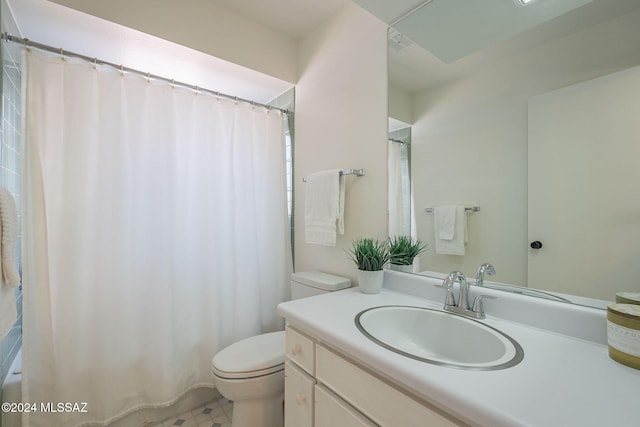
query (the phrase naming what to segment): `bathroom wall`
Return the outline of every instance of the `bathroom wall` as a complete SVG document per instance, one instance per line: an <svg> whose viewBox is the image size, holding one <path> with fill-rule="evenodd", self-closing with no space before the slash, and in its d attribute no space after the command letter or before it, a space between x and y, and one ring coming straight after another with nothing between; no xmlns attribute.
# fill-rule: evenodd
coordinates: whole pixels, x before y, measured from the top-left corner
<svg viewBox="0 0 640 427"><path fill-rule="evenodd" d="M389 106L389 116L394 119L406 123L411 123L415 120L412 109L412 104L411 93L400 88L390 85L388 90L389 92L388 102Z"/></svg>
<svg viewBox="0 0 640 427"><path fill-rule="evenodd" d="M356 267L344 250L351 247L352 240L359 237L386 238L387 230L387 53L386 25L355 4L349 3L323 26L301 40L298 52L300 75L296 88L296 131L294 172L295 178L295 271L319 270L341 275L356 280ZM305 185L301 179L312 172L336 168L365 168L367 173L364 177L346 176L345 235L338 236L336 248L305 244L304 236Z"/></svg>
<svg viewBox="0 0 640 427"><path fill-rule="evenodd" d="M0 186L10 191L14 197L17 205L20 210L20 91L20 47L2 42L2 119L0 123ZM3 383L12 362L21 345L22 305L22 291L17 288L18 320L7 336L0 341L0 384ZM6 12L6 3L2 0L2 32L9 31L16 31L16 26L10 14ZM16 261L20 266L20 242L18 242L15 255Z"/></svg>

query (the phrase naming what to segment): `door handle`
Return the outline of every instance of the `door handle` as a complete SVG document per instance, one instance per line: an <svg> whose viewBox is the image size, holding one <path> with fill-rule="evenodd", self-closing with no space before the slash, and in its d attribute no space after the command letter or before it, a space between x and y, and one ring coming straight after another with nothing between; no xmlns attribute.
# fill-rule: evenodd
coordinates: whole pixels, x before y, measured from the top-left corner
<svg viewBox="0 0 640 427"><path fill-rule="evenodd" d="M541 249L543 245L542 246L542 242L536 240L536 241L531 242L530 247L533 249Z"/></svg>

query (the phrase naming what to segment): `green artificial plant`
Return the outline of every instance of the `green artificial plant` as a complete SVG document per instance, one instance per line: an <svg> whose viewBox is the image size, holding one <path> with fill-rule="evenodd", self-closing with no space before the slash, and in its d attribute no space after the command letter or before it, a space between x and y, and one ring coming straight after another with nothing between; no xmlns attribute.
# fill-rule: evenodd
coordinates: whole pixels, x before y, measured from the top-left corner
<svg viewBox="0 0 640 427"><path fill-rule="evenodd" d="M356 264L359 270L368 271L378 271L382 270L389 260L388 242L370 238L361 238L353 241L352 247L348 252L351 258Z"/></svg>
<svg viewBox="0 0 640 427"><path fill-rule="evenodd" d="M391 264L402 265L412 265L415 257L427 249L427 245L418 239L414 240L413 238L406 236L397 236L389 238L389 258Z"/></svg>

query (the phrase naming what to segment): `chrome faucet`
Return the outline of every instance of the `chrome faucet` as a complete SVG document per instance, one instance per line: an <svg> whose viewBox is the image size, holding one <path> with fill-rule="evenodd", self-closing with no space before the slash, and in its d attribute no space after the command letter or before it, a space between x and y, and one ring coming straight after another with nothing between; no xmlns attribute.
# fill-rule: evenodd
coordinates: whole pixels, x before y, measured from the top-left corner
<svg viewBox="0 0 640 427"><path fill-rule="evenodd" d="M489 263L484 263L478 268L477 272L475 285L478 286L484 286L484 278L485 274L492 275L496 274L496 272L493 266Z"/></svg>
<svg viewBox="0 0 640 427"><path fill-rule="evenodd" d="M469 285L464 274L458 271L453 271L445 278L442 284L437 286L443 287L447 290L447 294L443 310L479 319L485 318L484 308L482 301L485 298L495 298L487 295L480 295L475 297L472 308L469 303ZM453 286L455 282L459 282L459 297L457 303L453 292Z"/></svg>

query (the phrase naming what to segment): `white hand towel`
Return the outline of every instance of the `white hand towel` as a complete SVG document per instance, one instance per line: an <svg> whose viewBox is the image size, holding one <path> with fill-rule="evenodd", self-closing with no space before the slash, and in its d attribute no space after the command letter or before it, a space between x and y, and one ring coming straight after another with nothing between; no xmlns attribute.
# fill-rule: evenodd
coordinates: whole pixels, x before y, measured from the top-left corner
<svg viewBox="0 0 640 427"><path fill-rule="evenodd" d="M341 173L339 173L339 201L337 213L337 224L338 229L337 231L339 235L344 235L344 216L345 194L345 181L346 177Z"/></svg>
<svg viewBox="0 0 640 427"><path fill-rule="evenodd" d="M20 278L14 261L15 249L18 233L18 226L17 211L13 197L7 190L0 188L0 270L2 270L2 274L0 274L0 339L5 337L17 320L17 313L15 293L15 289L20 283Z"/></svg>
<svg viewBox="0 0 640 427"><path fill-rule="evenodd" d="M439 206L434 208L434 221L436 236L438 239L445 240L453 240L455 232L456 218L456 206L450 205L448 206Z"/></svg>
<svg viewBox="0 0 640 427"><path fill-rule="evenodd" d="M17 320L17 309L16 304L15 289L9 286L5 283L0 283L0 340L4 338L10 331Z"/></svg>
<svg viewBox="0 0 640 427"><path fill-rule="evenodd" d="M344 177L340 175L340 170L336 169L313 173L307 177L305 209L305 239L307 243L328 246L336 246L336 233L344 234Z"/></svg>
<svg viewBox="0 0 640 427"><path fill-rule="evenodd" d="M453 226L454 231L451 239L445 239L440 237L440 223L447 226L450 224L445 221L439 223L437 216L439 209L438 207L434 208L434 230L436 253L440 254L465 256L465 244L467 241L467 216L464 206L455 206L455 218ZM449 237L449 233L444 233L444 237ZM446 209L450 207L442 207ZM448 209L443 211L448 212Z"/></svg>
<svg viewBox="0 0 640 427"><path fill-rule="evenodd" d="M20 283L20 278L14 258L15 256L16 243L18 238L18 221L16 204L14 199L10 192L3 188L0 188L0 221L2 229L0 241L1 259L2 281L12 287L17 287Z"/></svg>

